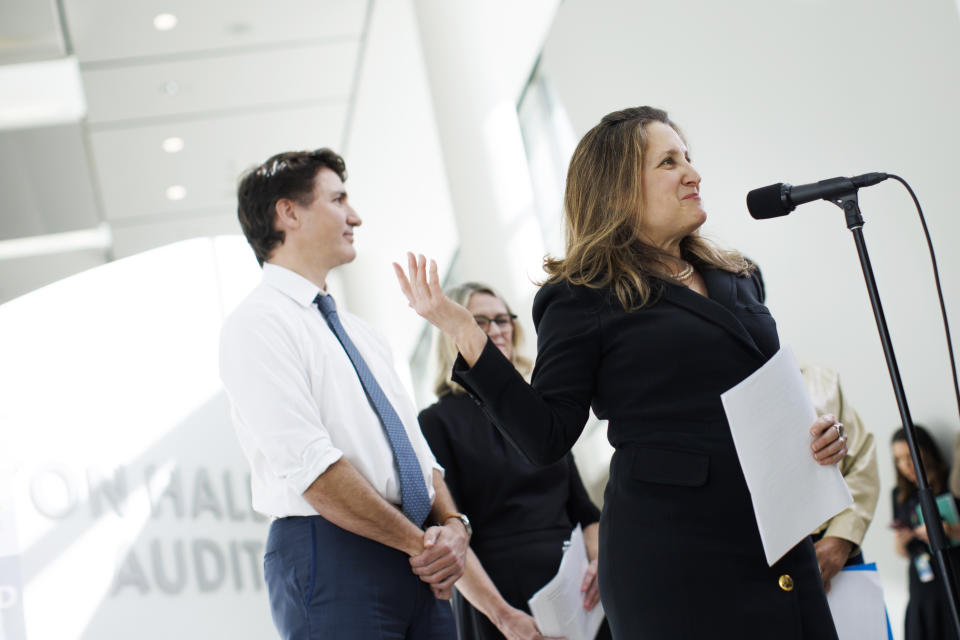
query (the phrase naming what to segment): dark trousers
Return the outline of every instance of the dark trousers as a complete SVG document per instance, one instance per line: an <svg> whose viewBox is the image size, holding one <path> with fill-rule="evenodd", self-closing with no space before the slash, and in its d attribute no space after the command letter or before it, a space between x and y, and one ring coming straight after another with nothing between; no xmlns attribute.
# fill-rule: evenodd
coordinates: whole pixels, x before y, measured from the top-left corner
<svg viewBox="0 0 960 640"><path fill-rule="evenodd" d="M412 574L407 554L339 528L319 516L291 517L275 520L271 525L265 549L264 568L273 619L281 637L286 640L453 640L456 634L449 603L435 599L428 585Z"/></svg>

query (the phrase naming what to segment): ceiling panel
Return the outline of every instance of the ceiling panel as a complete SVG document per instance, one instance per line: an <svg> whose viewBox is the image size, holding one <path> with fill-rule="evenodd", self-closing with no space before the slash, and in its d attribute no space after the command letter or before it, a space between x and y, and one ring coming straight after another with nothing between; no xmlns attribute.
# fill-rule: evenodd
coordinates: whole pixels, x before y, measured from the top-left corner
<svg viewBox="0 0 960 640"><path fill-rule="evenodd" d="M0 64L18 63L50 59L66 55L57 8L55 0L1 0L0 5Z"/></svg>
<svg viewBox="0 0 960 640"><path fill-rule="evenodd" d="M83 63L120 60L127 58L200 52L229 48L255 46L315 39L358 38L362 32L367 3L361 0L272 0L268 2L257 0L166 0L162 2L121 0L64 0L66 19L75 53ZM168 31L158 31L153 24L154 17L162 12L177 16L176 26Z"/></svg>
<svg viewBox="0 0 960 640"><path fill-rule="evenodd" d="M237 178L240 172L279 151L327 146L337 147L342 139L347 107L344 103L230 116L215 119L165 123L128 129L109 129L91 132L91 147L107 219L111 220L205 209L234 210ZM176 153L166 153L161 147L163 140L175 136L183 140L183 149ZM166 197L166 189L173 184L184 187L186 196L174 202Z"/></svg>
<svg viewBox="0 0 960 640"><path fill-rule="evenodd" d="M100 221L85 149L81 124L73 124L27 129L0 131L0 240L92 228Z"/></svg>
<svg viewBox="0 0 960 640"><path fill-rule="evenodd" d="M345 100L350 94L359 41L331 44L305 45L277 50L213 57L184 61L145 64L126 67L82 71L88 106L88 119L93 128L102 123L120 121L140 121L180 115L209 114L253 107L280 107L326 100Z"/></svg>

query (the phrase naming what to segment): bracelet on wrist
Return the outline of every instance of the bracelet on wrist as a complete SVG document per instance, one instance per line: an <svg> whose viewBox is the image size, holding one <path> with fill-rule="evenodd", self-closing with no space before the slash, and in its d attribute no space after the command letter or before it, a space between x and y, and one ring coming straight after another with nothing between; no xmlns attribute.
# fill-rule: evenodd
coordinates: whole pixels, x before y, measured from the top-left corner
<svg viewBox="0 0 960 640"><path fill-rule="evenodd" d="M438 520L438 524L445 525L447 521L454 518L459 520L465 529L468 537L472 536L472 527L469 518L464 514L456 512L450 512L445 514L440 518Z"/></svg>

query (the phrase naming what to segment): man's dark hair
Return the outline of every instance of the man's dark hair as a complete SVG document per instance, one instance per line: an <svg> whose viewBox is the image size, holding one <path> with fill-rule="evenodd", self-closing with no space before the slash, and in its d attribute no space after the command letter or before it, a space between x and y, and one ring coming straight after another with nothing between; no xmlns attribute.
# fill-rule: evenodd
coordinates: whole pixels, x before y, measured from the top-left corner
<svg viewBox="0 0 960 640"><path fill-rule="evenodd" d="M277 201L285 198L306 206L314 200L315 177L323 167L334 171L344 182L347 177L345 163L342 157L328 148L322 148L312 151L301 151L278 153L260 165L249 170L241 177L238 188L238 218L243 231L261 266L268 260L276 247L284 242L284 231L275 229L276 207Z"/></svg>

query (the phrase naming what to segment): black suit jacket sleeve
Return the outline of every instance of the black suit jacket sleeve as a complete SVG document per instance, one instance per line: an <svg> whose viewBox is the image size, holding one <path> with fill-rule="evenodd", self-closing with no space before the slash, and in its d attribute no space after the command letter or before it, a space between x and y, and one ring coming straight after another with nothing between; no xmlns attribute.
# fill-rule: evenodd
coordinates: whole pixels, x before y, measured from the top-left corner
<svg viewBox="0 0 960 640"><path fill-rule="evenodd" d="M534 464L545 465L559 460L570 450L584 427L595 388L596 374L601 356L600 325L601 291L559 283L543 287L536 296L533 312L538 338L537 360L530 386L489 340L477 362L470 368L460 356L454 366L453 378L481 401L484 411L510 441Z"/></svg>

